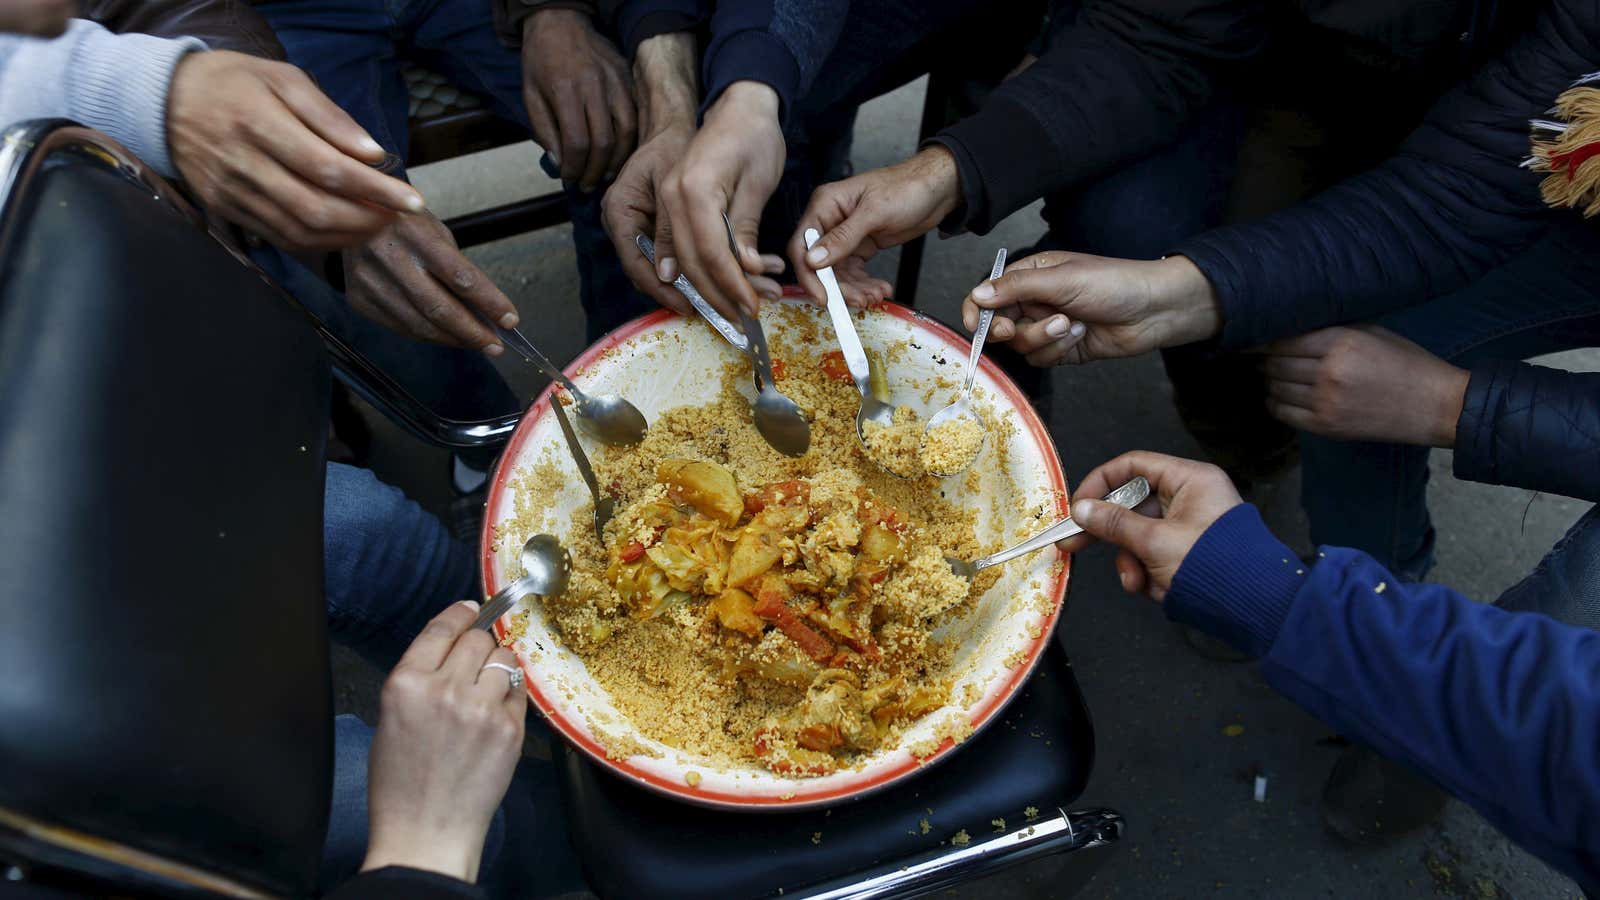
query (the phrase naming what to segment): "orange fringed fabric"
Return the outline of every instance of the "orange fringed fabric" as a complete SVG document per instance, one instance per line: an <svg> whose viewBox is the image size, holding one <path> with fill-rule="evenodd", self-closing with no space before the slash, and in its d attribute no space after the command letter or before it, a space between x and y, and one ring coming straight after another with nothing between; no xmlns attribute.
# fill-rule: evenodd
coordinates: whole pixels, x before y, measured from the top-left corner
<svg viewBox="0 0 1600 900"><path fill-rule="evenodd" d="M1535 123L1531 158L1527 166L1533 171L1552 173L1541 182L1541 195L1549 206L1580 209L1586 218L1600 212L1600 120L1600 88L1584 85L1570 88L1560 95L1552 112L1555 120Z"/></svg>

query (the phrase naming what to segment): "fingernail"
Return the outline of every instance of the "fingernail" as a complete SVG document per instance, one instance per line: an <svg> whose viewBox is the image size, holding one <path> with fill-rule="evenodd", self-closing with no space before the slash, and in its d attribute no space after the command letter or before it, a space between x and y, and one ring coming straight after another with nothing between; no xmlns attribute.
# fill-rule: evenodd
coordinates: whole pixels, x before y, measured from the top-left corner
<svg viewBox="0 0 1600 900"><path fill-rule="evenodd" d="M500 320L501 327L509 329L517 327L520 321L519 316L513 311L502 316Z"/></svg>
<svg viewBox="0 0 1600 900"><path fill-rule="evenodd" d="M1075 338L1082 337L1086 332L1086 327L1084 323L1080 322L1075 322L1071 325L1070 332L1071 336Z"/></svg>
<svg viewBox="0 0 1600 900"><path fill-rule="evenodd" d="M370 154L384 153L382 146L369 136L364 136L358 143L361 149Z"/></svg>
<svg viewBox="0 0 1600 900"><path fill-rule="evenodd" d="M1054 316L1045 324L1045 330L1047 334L1053 337L1061 337L1067 334L1069 330L1069 324L1067 319L1063 316Z"/></svg>
<svg viewBox="0 0 1600 900"><path fill-rule="evenodd" d="M671 283L676 279L676 260L672 257L664 257L659 260L657 270L659 279L663 282Z"/></svg>
<svg viewBox="0 0 1600 900"><path fill-rule="evenodd" d="M827 252L826 248L819 246L815 246L808 250L806 257L809 262L815 264L821 264L825 262L827 258Z"/></svg>
<svg viewBox="0 0 1600 900"><path fill-rule="evenodd" d="M1128 574L1124 572L1119 572L1119 581L1123 589L1126 591L1130 590Z"/></svg>
<svg viewBox="0 0 1600 900"><path fill-rule="evenodd" d="M462 605L469 607L472 611L477 612L480 608L480 603L473 600L461 600Z"/></svg>
<svg viewBox="0 0 1600 900"><path fill-rule="evenodd" d="M405 201L405 205L408 210L414 213L421 213L426 207L425 200L418 194L412 193L407 196Z"/></svg>
<svg viewBox="0 0 1600 900"><path fill-rule="evenodd" d="M1093 514L1092 509L1092 504L1086 500L1076 502L1073 506L1073 518L1080 524L1086 525L1090 522Z"/></svg>
<svg viewBox="0 0 1600 900"><path fill-rule="evenodd" d="M503 354L504 350L503 345L496 343L492 343L485 346L482 352L491 357L497 357Z"/></svg>
<svg viewBox="0 0 1600 900"><path fill-rule="evenodd" d="M988 300L993 298L995 292L992 284L987 281L974 288L972 292L973 299L982 300Z"/></svg>

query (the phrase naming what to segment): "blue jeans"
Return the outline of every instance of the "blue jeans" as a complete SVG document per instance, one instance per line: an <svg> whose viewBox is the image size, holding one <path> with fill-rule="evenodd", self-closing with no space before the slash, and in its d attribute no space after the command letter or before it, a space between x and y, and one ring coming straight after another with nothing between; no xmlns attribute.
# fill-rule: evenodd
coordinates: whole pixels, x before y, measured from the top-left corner
<svg viewBox="0 0 1600 900"><path fill-rule="evenodd" d="M354 649L387 672L429 620L454 601L482 598L474 549L452 538L443 524L396 488L379 481L370 471L331 462L327 467L324 508L324 577L331 638Z"/></svg>
<svg viewBox="0 0 1600 900"><path fill-rule="evenodd" d="M324 92L366 129L387 150L405 160L409 147L408 115L409 97L403 74L404 61L412 61L448 77L457 87L486 99L493 112L532 131L521 99L522 71L520 53L501 44L494 33L489 3L472 0L278 0L254 4L274 28L291 61L312 75ZM623 323L655 308L655 304L633 289L622 270L599 217L603 187L587 194L568 182L563 187L572 221L580 275L580 300L586 313L588 338L593 341Z"/></svg>
<svg viewBox="0 0 1600 900"><path fill-rule="evenodd" d="M1593 289L1600 280L1600 240L1585 222L1556 228L1538 243L1460 291L1386 315L1376 322L1415 342L1436 355L1464 368L1487 359L1518 359L1600 343L1600 297ZM1341 441L1302 434L1302 501L1309 518L1313 543L1353 547L1368 553L1403 578L1420 581L1433 566L1435 535L1427 507L1428 447Z"/></svg>

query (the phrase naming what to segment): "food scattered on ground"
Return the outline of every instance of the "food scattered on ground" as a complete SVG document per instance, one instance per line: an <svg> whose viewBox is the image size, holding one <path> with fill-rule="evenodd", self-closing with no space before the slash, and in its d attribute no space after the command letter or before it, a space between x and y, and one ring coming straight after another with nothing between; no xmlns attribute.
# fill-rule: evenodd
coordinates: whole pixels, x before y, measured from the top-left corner
<svg viewBox="0 0 1600 900"><path fill-rule="evenodd" d="M921 834L925 835L931 832L931 825L928 819L924 818L919 821L919 829Z"/></svg>
<svg viewBox="0 0 1600 900"><path fill-rule="evenodd" d="M960 829L951 839L951 844L958 846L965 846L969 844L971 839L965 829Z"/></svg>
<svg viewBox="0 0 1600 900"><path fill-rule="evenodd" d="M820 845L822 838L822 832L814 832L811 837L811 842L815 845Z"/></svg>
<svg viewBox="0 0 1600 900"><path fill-rule="evenodd" d="M947 476L960 473L972 465L981 450L985 433L980 422L964 416L956 416L926 430L920 449L919 460L924 471L939 476Z"/></svg>
<svg viewBox="0 0 1600 900"><path fill-rule="evenodd" d="M991 820L991 824L995 830L995 831L1003 833L1006 829L1006 823L1004 818L996 818Z"/></svg>
<svg viewBox="0 0 1600 900"><path fill-rule="evenodd" d="M1244 726L1237 724L1229 724L1220 731L1224 736L1232 738L1240 736L1245 732Z"/></svg>
<svg viewBox="0 0 1600 900"><path fill-rule="evenodd" d="M1024 813L1026 820L1031 821L1037 820L1040 814L1038 808L1031 805L1025 808Z"/></svg>

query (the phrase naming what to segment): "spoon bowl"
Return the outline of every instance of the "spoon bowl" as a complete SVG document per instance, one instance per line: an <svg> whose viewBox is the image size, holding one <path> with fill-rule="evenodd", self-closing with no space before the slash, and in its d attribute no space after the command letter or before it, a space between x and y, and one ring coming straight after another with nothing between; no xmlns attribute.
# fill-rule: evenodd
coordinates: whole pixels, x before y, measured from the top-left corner
<svg viewBox="0 0 1600 900"><path fill-rule="evenodd" d="M970 405L978 365L994 315L993 310L985 309L980 313L979 324L973 337L964 384L954 401L929 419L924 429L923 444L926 448L929 434L939 427L951 424L958 420L970 420L979 428L981 436L979 446L965 464L952 471L929 473L939 477L949 477L961 474L974 463L987 440L987 430L982 419ZM997 253L991 272L990 281L997 279L1004 273L1008 250L1002 247Z"/></svg>
<svg viewBox="0 0 1600 900"><path fill-rule="evenodd" d="M580 426L602 443L617 446L632 446L642 441L647 430L647 420L641 411L626 399L615 392L601 395L583 397L575 406Z"/></svg>
<svg viewBox="0 0 1600 900"><path fill-rule="evenodd" d="M520 601L531 596L559 596L567 587L571 573L570 556L557 538L552 535L540 533L528 538L518 557L525 573L484 603L472 628L488 631L508 611Z"/></svg>
<svg viewBox="0 0 1600 900"><path fill-rule="evenodd" d="M753 406L753 421L758 431L770 446L786 456L796 457L804 455L809 448L810 428L802 410L792 399L769 386L759 393Z"/></svg>

